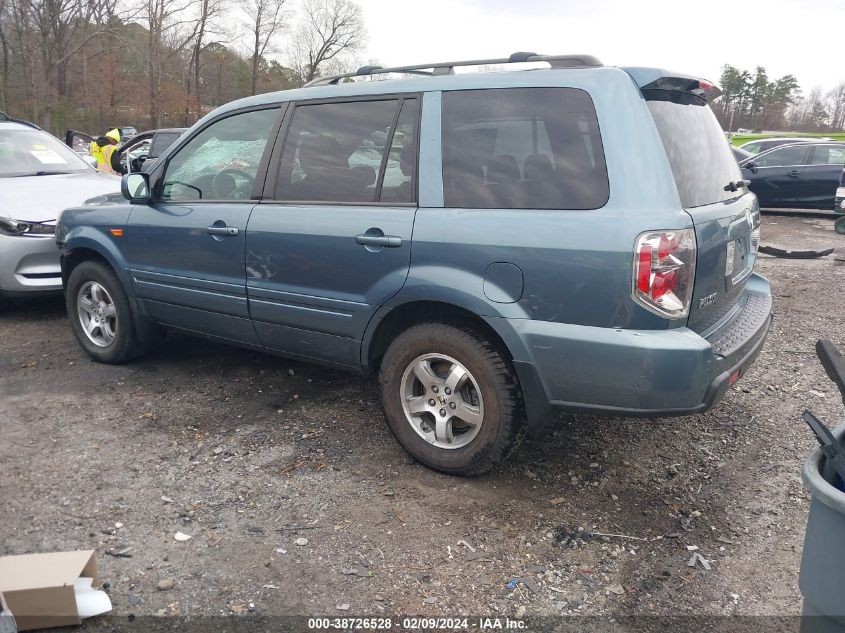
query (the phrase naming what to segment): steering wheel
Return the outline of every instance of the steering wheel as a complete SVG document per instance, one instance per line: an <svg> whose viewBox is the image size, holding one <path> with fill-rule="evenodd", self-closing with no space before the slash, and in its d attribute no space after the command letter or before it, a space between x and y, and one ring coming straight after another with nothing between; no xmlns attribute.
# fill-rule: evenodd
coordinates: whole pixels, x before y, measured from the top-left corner
<svg viewBox="0 0 845 633"><path fill-rule="evenodd" d="M145 153L138 156L130 159L131 171L136 172L141 171L144 163L148 157Z"/></svg>
<svg viewBox="0 0 845 633"><path fill-rule="evenodd" d="M245 199L247 196L240 189L233 175L241 176L248 181L250 188L254 182L254 177L248 173L240 169L232 168L228 168L222 170L215 175L212 181L212 189L216 198L221 199Z"/></svg>

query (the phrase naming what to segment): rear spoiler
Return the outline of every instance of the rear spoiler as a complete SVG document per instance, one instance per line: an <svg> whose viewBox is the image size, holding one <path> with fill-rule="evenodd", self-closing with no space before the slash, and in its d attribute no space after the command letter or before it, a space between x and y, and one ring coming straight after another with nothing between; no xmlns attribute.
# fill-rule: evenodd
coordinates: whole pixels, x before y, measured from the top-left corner
<svg viewBox="0 0 845 633"><path fill-rule="evenodd" d="M660 69L637 67L628 67L624 69L632 78L641 90L660 90L685 92L705 98L709 102L721 95L721 90L710 81L692 76L680 74Z"/></svg>

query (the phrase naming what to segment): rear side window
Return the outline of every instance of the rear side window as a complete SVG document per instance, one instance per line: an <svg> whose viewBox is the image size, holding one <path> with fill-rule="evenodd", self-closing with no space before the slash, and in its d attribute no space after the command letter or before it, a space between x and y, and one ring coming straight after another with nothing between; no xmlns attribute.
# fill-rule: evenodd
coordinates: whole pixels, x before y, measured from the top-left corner
<svg viewBox="0 0 845 633"><path fill-rule="evenodd" d="M571 88L509 88L448 92L444 93L442 122L444 202L446 207L494 209L597 209L607 202L609 191L606 165L594 106L587 92Z"/></svg>
<svg viewBox="0 0 845 633"><path fill-rule="evenodd" d="M726 191L725 186L742 179L741 172L718 122L704 99L686 92L662 90L644 90L643 92L663 143L673 174L683 207L693 208L738 197L742 192Z"/></svg>
<svg viewBox="0 0 845 633"><path fill-rule="evenodd" d="M149 151L149 158L158 158L164 151L166 149L176 141L181 134L174 132L172 133L159 133L154 136Z"/></svg>
<svg viewBox="0 0 845 633"><path fill-rule="evenodd" d="M418 112L417 99L392 99L318 104L297 106L286 139L280 166L280 175L275 196L277 200L346 203L385 202L410 203L416 198L414 177L416 158L415 134Z"/></svg>
<svg viewBox="0 0 845 633"><path fill-rule="evenodd" d="M841 165L845 164L845 146L817 146L814 151L811 164L816 165Z"/></svg>

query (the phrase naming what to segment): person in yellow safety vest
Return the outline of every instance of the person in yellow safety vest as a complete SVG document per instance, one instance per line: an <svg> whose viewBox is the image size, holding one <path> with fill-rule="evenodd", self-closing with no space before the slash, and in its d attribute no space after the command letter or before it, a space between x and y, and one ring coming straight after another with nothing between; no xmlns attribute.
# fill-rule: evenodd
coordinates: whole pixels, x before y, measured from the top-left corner
<svg viewBox="0 0 845 633"><path fill-rule="evenodd" d="M97 170L108 173L115 173L111 160L113 152L120 141L120 132L116 129L112 129L103 136L96 138L91 144L89 152L97 161Z"/></svg>

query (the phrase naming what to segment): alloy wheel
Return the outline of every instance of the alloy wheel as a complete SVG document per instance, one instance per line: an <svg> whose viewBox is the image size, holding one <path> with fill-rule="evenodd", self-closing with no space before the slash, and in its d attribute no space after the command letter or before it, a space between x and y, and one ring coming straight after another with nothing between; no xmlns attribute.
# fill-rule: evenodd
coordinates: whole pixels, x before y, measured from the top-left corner
<svg viewBox="0 0 845 633"><path fill-rule="evenodd" d="M95 281L88 281L81 286L77 294L77 313L79 321L87 338L98 347L108 347L114 340L117 329L117 315L114 303L110 295L102 285Z"/></svg>
<svg viewBox="0 0 845 633"><path fill-rule="evenodd" d="M410 363L403 374L400 386L400 395L406 419L417 434L431 444L439 448L454 449L464 447L474 440L481 430L484 414L482 396L477 382L467 368L455 359L445 355L433 353L419 356Z"/></svg>

